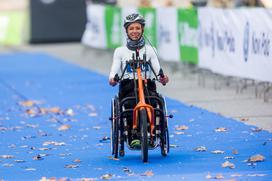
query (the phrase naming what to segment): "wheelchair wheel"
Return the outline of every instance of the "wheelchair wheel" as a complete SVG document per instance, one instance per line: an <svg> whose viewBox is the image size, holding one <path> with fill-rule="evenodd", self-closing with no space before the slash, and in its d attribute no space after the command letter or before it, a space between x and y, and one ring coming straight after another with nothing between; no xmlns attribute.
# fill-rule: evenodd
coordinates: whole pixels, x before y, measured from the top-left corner
<svg viewBox="0 0 272 181"><path fill-rule="evenodd" d="M111 114L112 118L111 131L111 143L112 155L114 155L114 158L118 158L118 153L119 137L119 122L118 111L119 107L118 100L117 98L113 99L112 98L111 107Z"/></svg>
<svg viewBox="0 0 272 181"><path fill-rule="evenodd" d="M143 162L147 162L148 160L148 138L147 121L147 113L145 109L143 109L139 111L140 115L139 113L140 123L141 139L141 144L142 160Z"/></svg>
<svg viewBox="0 0 272 181"><path fill-rule="evenodd" d="M160 144L161 148L161 155L166 157L169 152L169 136L168 125L168 121L167 116L166 118L167 112L166 103L164 97L163 98L163 109L164 115L163 120L161 126L161 140Z"/></svg>

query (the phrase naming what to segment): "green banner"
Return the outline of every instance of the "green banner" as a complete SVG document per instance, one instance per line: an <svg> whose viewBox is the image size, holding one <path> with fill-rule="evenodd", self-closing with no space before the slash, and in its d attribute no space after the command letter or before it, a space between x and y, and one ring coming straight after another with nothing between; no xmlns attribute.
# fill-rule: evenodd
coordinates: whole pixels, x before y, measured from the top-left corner
<svg viewBox="0 0 272 181"><path fill-rule="evenodd" d="M122 26L121 9L118 7L110 6L106 6L105 11L105 18L106 36L107 48L115 48L121 45L122 43L122 35L121 30L122 32Z"/></svg>
<svg viewBox="0 0 272 181"><path fill-rule="evenodd" d="M26 13L22 11L11 11L7 12L4 11L0 12L0 45L18 45L22 43L24 39L23 33L25 33L24 31L26 27L24 27L26 24Z"/></svg>
<svg viewBox="0 0 272 181"><path fill-rule="evenodd" d="M157 47L157 32L156 23L157 25L156 18L156 9L154 8L139 8L138 10L141 15L143 15L146 21L146 23L144 33L145 37L147 38L146 43L148 43L148 40L149 40L152 45L155 47Z"/></svg>
<svg viewBox="0 0 272 181"><path fill-rule="evenodd" d="M193 64L197 64L198 62L198 18L197 9L178 9L178 35L179 41L180 57L181 61L187 62Z"/></svg>

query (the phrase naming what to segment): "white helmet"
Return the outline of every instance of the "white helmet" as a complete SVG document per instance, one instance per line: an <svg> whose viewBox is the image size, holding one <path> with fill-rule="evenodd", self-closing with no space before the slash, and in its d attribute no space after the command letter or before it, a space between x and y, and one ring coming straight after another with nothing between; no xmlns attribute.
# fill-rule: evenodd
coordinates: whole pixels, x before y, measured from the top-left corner
<svg viewBox="0 0 272 181"><path fill-rule="evenodd" d="M139 23L143 26L145 26L145 19L141 15L137 13L132 13L134 14L131 14L127 16L126 17L124 21L124 28L127 29L127 27L131 24L135 22Z"/></svg>

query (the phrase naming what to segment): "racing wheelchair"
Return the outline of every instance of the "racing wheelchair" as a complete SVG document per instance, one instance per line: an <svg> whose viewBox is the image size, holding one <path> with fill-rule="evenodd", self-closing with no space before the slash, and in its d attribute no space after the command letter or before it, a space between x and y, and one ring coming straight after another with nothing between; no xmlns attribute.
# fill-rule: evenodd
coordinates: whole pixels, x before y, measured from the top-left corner
<svg viewBox="0 0 272 181"><path fill-rule="evenodd" d="M120 78L117 73L114 78L118 83L121 80L128 66L132 68L134 75L137 75L138 79L134 78L134 82L137 88L134 91L134 96L126 97L120 100L118 94L111 100L111 117L109 118L111 121L111 148L112 154L116 159L119 156L123 157L125 154L125 142L129 150L140 150L141 152L143 162L148 162L148 150L151 150L160 147L162 156L166 156L169 152L169 142L168 119L174 117L171 115L167 115L167 111L165 99L161 94L149 95L147 88L147 84L146 77L141 76L143 67L149 66L155 77L154 79L158 81L158 76L164 77L162 69L160 70L159 75L156 75L150 61L146 61L146 56L144 53L142 60L139 57L139 52L136 51L136 57L134 53L131 60L128 60ZM136 147L130 146L132 133L140 139L140 146ZM126 105L134 105L131 107Z"/></svg>

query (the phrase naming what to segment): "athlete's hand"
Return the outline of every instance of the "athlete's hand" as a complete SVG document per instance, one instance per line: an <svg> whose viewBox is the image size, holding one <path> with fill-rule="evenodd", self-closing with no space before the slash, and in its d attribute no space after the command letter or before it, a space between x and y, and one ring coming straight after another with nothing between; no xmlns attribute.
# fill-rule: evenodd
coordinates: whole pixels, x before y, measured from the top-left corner
<svg viewBox="0 0 272 181"><path fill-rule="evenodd" d="M165 76L159 78L159 81L164 85L166 85L169 81L169 79L167 75L163 75Z"/></svg>
<svg viewBox="0 0 272 181"><path fill-rule="evenodd" d="M112 86L113 86L117 85L117 81L114 80L114 78L112 78L109 80L109 84Z"/></svg>

